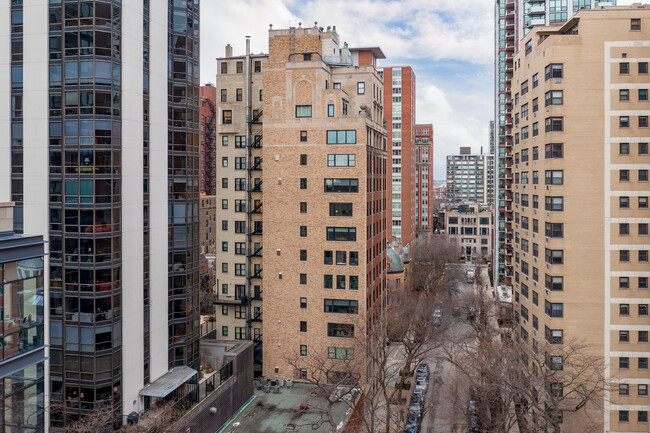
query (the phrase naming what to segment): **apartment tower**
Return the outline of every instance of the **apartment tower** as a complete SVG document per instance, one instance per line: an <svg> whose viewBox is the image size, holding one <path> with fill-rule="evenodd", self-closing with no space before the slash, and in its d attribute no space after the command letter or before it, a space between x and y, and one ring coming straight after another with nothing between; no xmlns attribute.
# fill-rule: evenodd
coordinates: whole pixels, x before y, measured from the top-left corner
<svg viewBox="0 0 650 433"><path fill-rule="evenodd" d="M596 414L600 431L611 432L647 431L649 410L648 335L650 328L648 314L648 280L650 276L648 226L650 222L648 173L650 168L648 121L650 115L648 61L650 57L650 7L638 5L581 11L562 26L534 28L522 41L522 50L515 56L512 83L515 116L513 153L514 243L506 245L507 255L514 254L515 335L533 347L546 340L554 368L571 368L571 360L557 359L552 348L578 340L584 341L589 353L603 357L605 377L612 385L606 390L602 414ZM575 415L565 413L563 432L585 432L587 418L581 412Z"/></svg>
<svg viewBox="0 0 650 433"><path fill-rule="evenodd" d="M417 225L416 196L416 175L415 127L416 117L415 107L416 101L416 91L415 74L410 66L383 68L384 83L383 92L384 119L388 137L387 152L390 157L390 182L386 192L388 205L389 240L395 240L405 245L409 244L414 239Z"/></svg>
<svg viewBox="0 0 650 433"><path fill-rule="evenodd" d="M456 155L448 155L446 160L447 186L446 199L448 203L461 203L468 202L482 204L489 204L493 202L493 173L492 168L494 163L492 155L476 154L471 154L471 147L460 147L460 152Z"/></svg>
<svg viewBox="0 0 650 433"><path fill-rule="evenodd" d="M248 47L247 55L233 56L232 46L227 45L224 58L218 58L217 93L217 135L216 156L219 166L216 192L217 218L216 272L217 334L219 339L249 339L255 342L255 374L260 375L262 371L262 257L263 253L262 230L262 119L262 68L268 59L268 55L251 55Z"/></svg>
<svg viewBox="0 0 650 433"><path fill-rule="evenodd" d="M383 82L375 61L384 57L379 47L351 49L345 43L342 48L335 28L326 30L315 26L309 28L269 29L269 60L263 67L264 98L263 145L264 254L263 259L264 358L263 373L268 377L304 379L308 371L291 367L287 360L293 357L310 356L328 357L333 363L351 356L360 357L362 353L353 353L354 340L384 311L386 300L386 130L383 124L382 97Z"/></svg>
<svg viewBox="0 0 650 433"><path fill-rule="evenodd" d="M431 223L434 211L433 166L433 124L421 124L415 126L415 147L416 169L415 175L416 179L416 202L417 220L416 231L420 233L425 233L432 230Z"/></svg>
<svg viewBox="0 0 650 433"><path fill-rule="evenodd" d="M200 195L204 196L215 196L217 185L216 174L216 91L216 87L212 84L207 84L200 87L200 138L201 151L200 158Z"/></svg>
<svg viewBox="0 0 650 433"><path fill-rule="evenodd" d="M2 34L0 101L6 107L0 120L0 200L15 202L14 225L16 231L44 236L47 241L45 255L45 288L51 296L44 300L50 377L44 386L52 404L63 404L62 413L47 413L54 428L110 403L123 422L129 413L145 409L151 400L144 388L175 367L199 369L198 241L199 153L199 1L143 0L128 1L46 2L31 1L3 3L0 12L12 24L0 27Z"/></svg>

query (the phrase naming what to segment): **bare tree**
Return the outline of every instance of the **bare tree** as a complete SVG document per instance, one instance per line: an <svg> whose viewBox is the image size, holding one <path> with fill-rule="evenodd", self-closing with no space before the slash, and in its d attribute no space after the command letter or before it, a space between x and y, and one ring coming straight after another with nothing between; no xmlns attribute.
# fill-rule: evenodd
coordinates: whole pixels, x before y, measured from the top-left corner
<svg viewBox="0 0 650 433"><path fill-rule="evenodd" d="M439 292L448 287L448 283L458 277L451 267L446 266L450 263L458 263L458 244L449 241L445 236L432 236L430 237L417 239L411 246L409 253L411 259L409 272L410 276L410 289L418 291L435 292Z"/></svg>
<svg viewBox="0 0 650 433"><path fill-rule="evenodd" d="M164 433L177 430L172 428L173 424L181 417L184 411L177 405L172 402L169 402L159 407L150 409L141 417L137 423L123 426L122 431L129 433Z"/></svg>
<svg viewBox="0 0 650 433"><path fill-rule="evenodd" d="M86 414L81 414L78 419L66 422L64 427L59 430L64 433L108 433L114 431L114 425L120 425L116 423L116 414L112 405L105 405L104 407L98 408ZM51 404L48 410L52 415L60 415L65 413L64 406L60 404Z"/></svg>

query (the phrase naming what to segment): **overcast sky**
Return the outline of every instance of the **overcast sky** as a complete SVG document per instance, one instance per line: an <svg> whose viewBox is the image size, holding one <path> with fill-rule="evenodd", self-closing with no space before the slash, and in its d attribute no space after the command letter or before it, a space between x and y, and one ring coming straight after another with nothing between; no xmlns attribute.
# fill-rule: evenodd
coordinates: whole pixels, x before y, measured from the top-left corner
<svg viewBox="0 0 650 433"><path fill-rule="evenodd" d="M493 0L240 0L227 1L213 0L202 0L201 5L201 83L214 82L217 69L215 58L224 56L225 44L232 44L235 55L245 54L245 35L250 35L253 53L268 52L268 31L270 23L277 29L296 25L301 21L304 27L313 26L315 20L322 27L335 25L342 41L347 41L350 46L380 46L387 57L379 66L410 65L415 70L417 99L416 110L417 122L434 124L434 179L445 179L445 155L457 153L459 146L471 146L474 152L487 152L489 143L489 122L493 117L493 37ZM635 0L619 0L618 4L631 4Z"/></svg>

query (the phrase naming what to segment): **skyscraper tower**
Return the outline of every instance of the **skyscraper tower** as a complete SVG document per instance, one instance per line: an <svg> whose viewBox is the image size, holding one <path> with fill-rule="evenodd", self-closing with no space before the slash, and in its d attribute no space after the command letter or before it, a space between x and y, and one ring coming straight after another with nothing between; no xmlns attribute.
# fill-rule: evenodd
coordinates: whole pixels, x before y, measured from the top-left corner
<svg viewBox="0 0 650 433"><path fill-rule="evenodd" d="M15 200L14 229L44 236L48 242L45 285L50 294L45 310L48 317L50 381L45 384L53 404L63 404L63 413L52 414L53 427L110 403L120 417L147 407L150 398L138 395L143 388L177 366L199 367L198 234L199 2L162 0L96 1L79 2L17 2L0 8L0 14L11 19L11 27L1 27L5 38L11 38L11 51L0 51L0 62L11 67L11 76L0 82L0 99L13 110L1 114L0 162L0 199Z"/></svg>

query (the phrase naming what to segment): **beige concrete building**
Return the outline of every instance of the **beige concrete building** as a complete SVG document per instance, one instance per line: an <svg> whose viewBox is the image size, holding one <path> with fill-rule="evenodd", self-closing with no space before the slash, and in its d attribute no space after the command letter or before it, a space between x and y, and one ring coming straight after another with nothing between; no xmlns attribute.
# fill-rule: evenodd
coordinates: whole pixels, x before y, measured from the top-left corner
<svg viewBox="0 0 650 433"><path fill-rule="evenodd" d="M200 198L199 229L200 233L199 235L201 247L200 254L215 254L216 238L216 197L202 195Z"/></svg>
<svg viewBox="0 0 650 433"><path fill-rule="evenodd" d="M450 241L459 244L460 248L460 258L467 263L490 263L492 249L493 233L493 212L488 204L465 203L463 204L453 205L445 210L445 219L446 232Z"/></svg>
<svg viewBox="0 0 650 433"><path fill-rule="evenodd" d="M363 336L365 326L384 311L386 300L386 130L383 124L382 78L376 69L376 58L384 58L379 48L350 48L340 45L338 33L317 27L299 28L269 30L269 58L263 69L264 95L263 150L264 220L263 293L264 324L263 371L266 377L302 379L308 373L306 369L292 368L287 361L293 357L328 357L336 367L337 360L364 355L353 351L355 337Z"/></svg>
<svg viewBox="0 0 650 433"><path fill-rule="evenodd" d="M216 223L216 299L217 339L249 339L255 342L255 373L261 374L262 300L262 99L262 66L268 60L266 55L233 56L232 48L228 44L225 57L218 59L218 74L216 79L217 131L216 158L218 175L216 189L216 205L218 216Z"/></svg>
<svg viewBox="0 0 650 433"><path fill-rule="evenodd" d="M605 376L615 384L605 395L600 432L648 432L650 374L648 369L650 321L648 315L648 279L650 275L648 227L650 221L648 172L650 168L648 117L650 113L648 64L650 60L650 6L627 6L581 11L561 27L536 27L521 41L522 49L515 57L513 83L515 121L513 159L514 241L506 245L506 254L514 254L515 327L519 337L533 345L539 343L562 344L575 339L583 339L594 353L605 358ZM566 415L562 431L583 432L585 419Z"/></svg>

